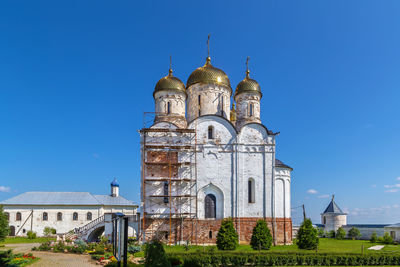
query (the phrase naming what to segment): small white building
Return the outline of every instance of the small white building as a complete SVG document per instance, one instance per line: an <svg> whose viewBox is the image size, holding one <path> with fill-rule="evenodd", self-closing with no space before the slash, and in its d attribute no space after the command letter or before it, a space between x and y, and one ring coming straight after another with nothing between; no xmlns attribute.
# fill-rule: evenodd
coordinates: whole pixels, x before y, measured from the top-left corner
<svg viewBox="0 0 400 267"><path fill-rule="evenodd" d="M343 226L347 224L347 214L343 212L335 202L334 199L334 194L331 201L325 210L321 215L321 222L324 227L324 230L329 232L330 231L334 230L336 232L338 228Z"/></svg>
<svg viewBox="0 0 400 267"><path fill-rule="evenodd" d="M88 192L27 192L0 202L9 221L10 231L10 236L26 236L28 231L33 231L39 236L43 236L43 231L47 226L56 229L57 234L64 234L86 225L94 221L104 221L105 214L109 214L117 212L121 212L127 215L136 215L138 206L131 201L119 195L119 186L115 179L111 184L111 195L95 195ZM98 235L104 232L104 222L101 229L95 229Z"/></svg>
<svg viewBox="0 0 400 267"><path fill-rule="evenodd" d="M390 235L394 241L400 242L400 223L396 224L389 225L384 227L384 231L390 234Z"/></svg>

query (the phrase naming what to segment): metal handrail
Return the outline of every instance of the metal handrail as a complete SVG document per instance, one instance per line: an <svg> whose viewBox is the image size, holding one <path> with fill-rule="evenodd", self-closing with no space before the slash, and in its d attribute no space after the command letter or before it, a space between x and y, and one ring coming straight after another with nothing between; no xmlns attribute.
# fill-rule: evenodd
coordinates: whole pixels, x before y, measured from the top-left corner
<svg viewBox="0 0 400 267"><path fill-rule="evenodd" d="M83 226L78 228L75 228L74 231L76 234L84 232L92 228L100 223L104 221L105 217L104 215L103 215Z"/></svg>

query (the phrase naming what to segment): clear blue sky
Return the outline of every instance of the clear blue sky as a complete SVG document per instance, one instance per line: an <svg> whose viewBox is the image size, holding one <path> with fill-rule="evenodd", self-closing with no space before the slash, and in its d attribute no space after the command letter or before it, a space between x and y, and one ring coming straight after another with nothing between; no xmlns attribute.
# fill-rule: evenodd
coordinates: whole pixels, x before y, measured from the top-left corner
<svg viewBox="0 0 400 267"><path fill-rule="evenodd" d="M154 111L152 94L156 81L167 74L171 53L175 75L185 82L192 71L203 64L205 59L207 34L211 33L211 54L213 64L226 72L234 87L244 77L245 59L250 56L251 75L260 83L263 92L262 105L262 121L270 129L281 132L277 141L277 157L294 168L292 179L292 203L294 207L304 203L308 214L315 222L319 222L319 215L329 202L327 195L335 194L337 203L349 213L349 223L400 223L400 128L400 1L281 1L39 1L4 1L0 3L0 189L0 200L28 191L86 191L107 195L113 176L118 178L123 196L139 202L140 160L138 130L143 126L142 111ZM300 209L294 209L293 216L295 223L300 221Z"/></svg>

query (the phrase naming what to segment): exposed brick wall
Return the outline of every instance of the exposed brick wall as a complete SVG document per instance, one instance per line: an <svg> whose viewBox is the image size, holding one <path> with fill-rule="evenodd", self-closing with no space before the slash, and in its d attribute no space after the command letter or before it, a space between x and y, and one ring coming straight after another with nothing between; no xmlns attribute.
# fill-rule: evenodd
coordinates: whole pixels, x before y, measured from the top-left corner
<svg viewBox="0 0 400 267"><path fill-rule="evenodd" d="M192 220L184 219L183 221L179 219L172 219L171 236L169 236L170 228L169 219L146 219L146 241L150 240L153 236L157 235L165 242L177 243L181 240L185 241L188 240L193 244L206 244L215 243L217 234L222 220ZM292 222L290 218L276 218L276 234L273 228L273 222L272 218L265 218L265 220L270 229L272 235L275 234L277 244L292 244ZM239 241L243 244L248 244L251 239L253 229L257 221L263 218L234 218L234 225L239 234Z"/></svg>

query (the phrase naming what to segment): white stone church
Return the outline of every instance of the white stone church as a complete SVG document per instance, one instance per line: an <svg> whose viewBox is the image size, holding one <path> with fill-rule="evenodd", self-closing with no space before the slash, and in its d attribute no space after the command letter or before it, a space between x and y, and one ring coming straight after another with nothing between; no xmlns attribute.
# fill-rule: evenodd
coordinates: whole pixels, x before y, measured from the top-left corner
<svg viewBox="0 0 400 267"><path fill-rule="evenodd" d="M173 76L172 70L156 84L153 94L155 103L155 119L152 125L141 130L142 179L141 238L146 241L159 234L166 242L174 243L190 241L192 243L214 243L222 218L232 217L241 242L249 242L254 225L258 219L264 219L270 227L275 243L288 244L292 243L291 198L291 168L276 158L276 138L278 133L272 131L262 124L260 116L262 111L260 101L263 94L260 86L257 81L251 78L248 68L243 79L233 91L227 73L211 65L211 58L207 57L204 66L198 68L189 76L186 85L179 79Z"/></svg>

